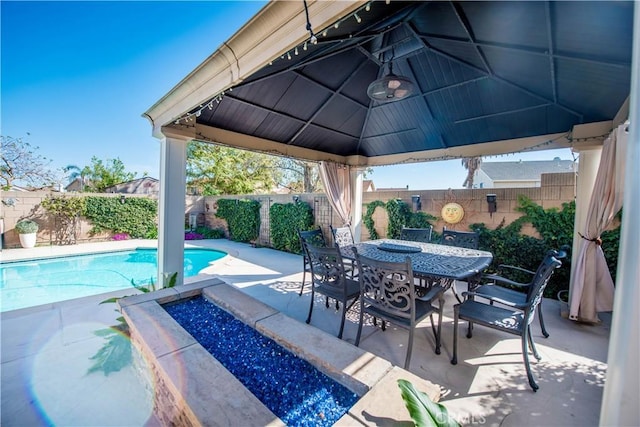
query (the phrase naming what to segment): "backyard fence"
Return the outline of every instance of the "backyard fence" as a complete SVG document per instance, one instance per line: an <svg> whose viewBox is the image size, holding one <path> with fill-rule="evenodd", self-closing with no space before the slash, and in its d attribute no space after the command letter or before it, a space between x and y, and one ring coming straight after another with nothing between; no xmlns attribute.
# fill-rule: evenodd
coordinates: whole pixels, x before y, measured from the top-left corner
<svg viewBox="0 0 640 427"><path fill-rule="evenodd" d="M366 212L366 205L375 201L401 200L414 207L439 219L434 224L435 231L441 231L443 227L465 230L473 223L484 223L490 230L501 224L507 225L523 215L516 210L519 195L523 195L544 208L561 208L563 203L573 201L575 193L575 175L571 173L542 174L541 187L527 188L504 188L429 190L376 191L363 193L363 212ZM315 224L322 228L326 236L330 236L329 225L337 227L342 225L340 218L332 209L326 196L320 192L311 194L216 196L185 196L185 228L194 225L226 229L225 221L215 216L219 199L250 199L260 202L260 229L257 244L271 248L270 225L270 206L275 203L294 203L294 197L300 202L309 203L314 213ZM24 192L5 192L1 196L0 214L4 248L20 247L18 236L14 229L16 222L24 217L34 219L40 226L37 238L37 245L50 245L55 243L55 221L39 204L50 195L64 194L46 191ZM108 240L112 237L106 233L90 235L91 224L83 217L77 223L76 238L77 243ZM441 210L449 203L455 203L463 208L464 215L458 224L448 224L442 220ZM372 217L375 223L375 229L380 237L386 237L389 220L386 210L381 207L375 210ZM119 194L70 193L77 196L123 197ZM489 212L487 194L495 194L495 212ZM369 233L363 225L361 232L361 240L369 240ZM526 234L536 235L536 231L529 226L522 231ZM126 195L126 197L150 197L145 195Z"/></svg>

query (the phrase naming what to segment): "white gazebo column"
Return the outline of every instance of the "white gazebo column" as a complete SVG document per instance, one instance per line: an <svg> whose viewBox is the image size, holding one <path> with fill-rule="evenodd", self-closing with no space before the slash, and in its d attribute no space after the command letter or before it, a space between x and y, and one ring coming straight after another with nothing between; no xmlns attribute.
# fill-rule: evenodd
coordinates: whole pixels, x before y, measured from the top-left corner
<svg viewBox="0 0 640 427"><path fill-rule="evenodd" d="M186 149L189 138L163 130L164 137L161 141L160 169L159 219L158 242L158 286L164 286L163 278L176 272L178 273L176 285L184 284L184 234L186 183Z"/></svg>
<svg viewBox="0 0 640 427"><path fill-rule="evenodd" d="M606 380L603 395L599 424L603 426L640 426L640 406L637 399L640 394L640 311L637 304L640 299L640 226L638 220L640 213L640 192L637 187L640 182L640 35L640 8L634 7L633 49L631 69L630 119L630 129L627 150L624 187L623 210L612 322L608 351Z"/></svg>
<svg viewBox="0 0 640 427"><path fill-rule="evenodd" d="M591 197L594 187L602 150L602 146L596 147L591 146L588 149L580 150L576 187L575 213L573 247L572 245L571 276L573 277L579 251L579 246L581 238L578 233L583 233L587 218L587 213Z"/></svg>
<svg viewBox="0 0 640 427"><path fill-rule="evenodd" d="M363 192L364 169L362 168L352 167L350 176L352 192L352 207L351 211L352 221L352 229L355 242L361 242L362 216Z"/></svg>

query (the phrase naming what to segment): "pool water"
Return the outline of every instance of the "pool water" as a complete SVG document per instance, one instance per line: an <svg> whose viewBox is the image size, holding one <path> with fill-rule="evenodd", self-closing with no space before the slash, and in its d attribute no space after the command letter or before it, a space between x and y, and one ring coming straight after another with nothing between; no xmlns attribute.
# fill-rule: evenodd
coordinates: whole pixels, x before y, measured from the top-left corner
<svg viewBox="0 0 640 427"><path fill-rule="evenodd" d="M13 262L0 263L0 312L100 294L118 290L132 288L133 284L137 286L157 283L157 249L140 249ZM215 250L186 248L184 252L184 277L197 275L201 270L209 266L211 262L224 257L227 253Z"/></svg>
<svg viewBox="0 0 640 427"><path fill-rule="evenodd" d="M356 402L359 398L356 394L319 371L305 360L301 359L222 309L201 297L163 306L166 311L253 394L288 426L331 426L343 416Z"/></svg>

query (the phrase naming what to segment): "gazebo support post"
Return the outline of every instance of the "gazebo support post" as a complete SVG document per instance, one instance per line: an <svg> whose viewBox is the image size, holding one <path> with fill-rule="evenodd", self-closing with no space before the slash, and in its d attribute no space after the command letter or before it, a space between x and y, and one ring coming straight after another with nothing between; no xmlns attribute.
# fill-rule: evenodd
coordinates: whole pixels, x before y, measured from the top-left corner
<svg viewBox="0 0 640 427"><path fill-rule="evenodd" d="M363 186L364 168L352 167L350 176L352 192L352 209L351 214L352 218L352 222L351 226L355 242L357 243L361 241L362 218Z"/></svg>
<svg viewBox="0 0 640 427"><path fill-rule="evenodd" d="M160 166L160 188L158 209L159 215L158 244L158 258L157 283L158 287L163 287L165 274L172 274L178 272L176 285L184 284L184 229L186 185L186 149L187 143L191 138L176 134L170 129L163 129L164 138L161 139Z"/></svg>
<svg viewBox="0 0 640 427"><path fill-rule="evenodd" d="M640 373L638 361L640 357L640 315L638 309L640 298L640 267L638 261L640 257L640 226L637 219L640 214L640 194L637 186L640 181L640 107L640 18L640 8L634 7L633 47L631 73L630 112L629 116L630 124L625 173L625 188L623 202L623 210L616 282L616 287L607 363L607 371L599 422L600 426L637 425L640 419L640 407L637 402L637 397L640 393Z"/></svg>

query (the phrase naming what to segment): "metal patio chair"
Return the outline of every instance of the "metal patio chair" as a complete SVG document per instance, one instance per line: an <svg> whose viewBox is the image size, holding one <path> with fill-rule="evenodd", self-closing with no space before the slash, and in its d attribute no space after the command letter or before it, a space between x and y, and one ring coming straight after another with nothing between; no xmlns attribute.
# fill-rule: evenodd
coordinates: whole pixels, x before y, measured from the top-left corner
<svg viewBox="0 0 640 427"><path fill-rule="evenodd" d="M489 296L496 301L505 301L516 304L521 305L526 303L527 296L536 274L536 272L519 267L507 265L500 265L499 268L502 272L507 271L515 271L527 274L531 277L531 282L527 283L521 283L507 278L502 275L486 274L482 275L482 282L487 280L493 283L484 283L474 289L474 292ZM549 334L545 327L542 309L542 299L537 308L537 314L542 334L545 338L549 338ZM560 260L566 257L566 252L562 250L556 252L556 258ZM504 287L511 286L512 288Z"/></svg>
<svg viewBox="0 0 640 427"><path fill-rule="evenodd" d="M440 244L450 246L454 246L469 249L478 249L479 243L479 234L476 232L469 232L452 230L444 228L443 231ZM453 281L451 286L454 294L459 303L463 301L459 294L456 287L455 281ZM474 285L476 284L477 278L473 277L466 281L468 290L473 290Z"/></svg>
<svg viewBox="0 0 640 427"><path fill-rule="evenodd" d="M342 250L346 250L355 243L350 227L346 226L334 228L334 227L330 225L330 229L332 233L335 245ZM355 271L355 262L353 259L345 258L343 260L346 269L352 279L356 276Z"/></svg>
<svg viewBox="0 0 640 427"><path fill-rule="evenodd" d="M311 320L313 310L315 293L319 293L327 297L333 298L338 302L342 302L341 322L339 331L338 338L342 338L345 323L346 313L355 303L360 295L359 283L347 277L343 262L343 258L337 246L331 247L320 247L305 243L310 265L312 282L310 307L306 323L309 324ZM350 300L353 301L347 305Z"/></svg>
<svg viewBox="0 0 640 427"><path fill-rule="evenodd" d="M306 274L307 272L311 273L310 266L309 257L306 248L306 244L317 246L326 246L326 241L323 234L322 230L319 226L318 228L312 230L298 231L303 258L303 275L301 288L299 294L301 296L303 292L305 284Z"/></svg>
<svg viewBox="0 0 640 427"><path fill-rule="evenodd" d="M457 364L457 348L458 326L460 320L469 321L467 338L472 338L473 324L478 324L501 331L521 336L522 352L529 385L535 392L539 387L533 377L529 360L529 345L533 354L537 361L541 359L533 341L530 329L530 325L534 318L536 308L539 304L546 286L554 270L560 266L562 254L555 251L549 251L536 271L528 289L524 303L518 303L494 298L488 295L477 292L464 292L465 299L462 303L454 305L454 328L452 364ZM500 306L493 304L500 302Z"/></svg>
<svg viewBox="0 0 640 427"><path fill-rule="evenodd" d="M360 314L358 330L355 345L359 345L365 313L382 320L382 329L385 330L385 321L399 325L409 329L409 337L404 368L409 368L412 351L414 332L418 323L429 316L435 340L435 353L440 355L442 314L444 302L443 294L446 289L438 284L433 286L421 297L417 297L414 281L411 260L408 256L404 262L391 262L375 260L358 254L357 250L353 248L359 273L360 291ZM438 324L436 329L433 318L434 313L438 313Z"/></svg>
<svg viewBox="0 0 640 427"><path fill-rule="evenodd" d="M430 243L431 241L433 227L431 226L424 228L416 228L402 227L399 239L404 240L418 242Z"/></svg>
<svg viewBox="0 0 640 427"><path fill-rule="evenodd" d="M470 249L478 249L479 243L479 234L476 232L469 232L452 230L444 228L443 231L440 243L443 245L454 246Z"/></svg>

